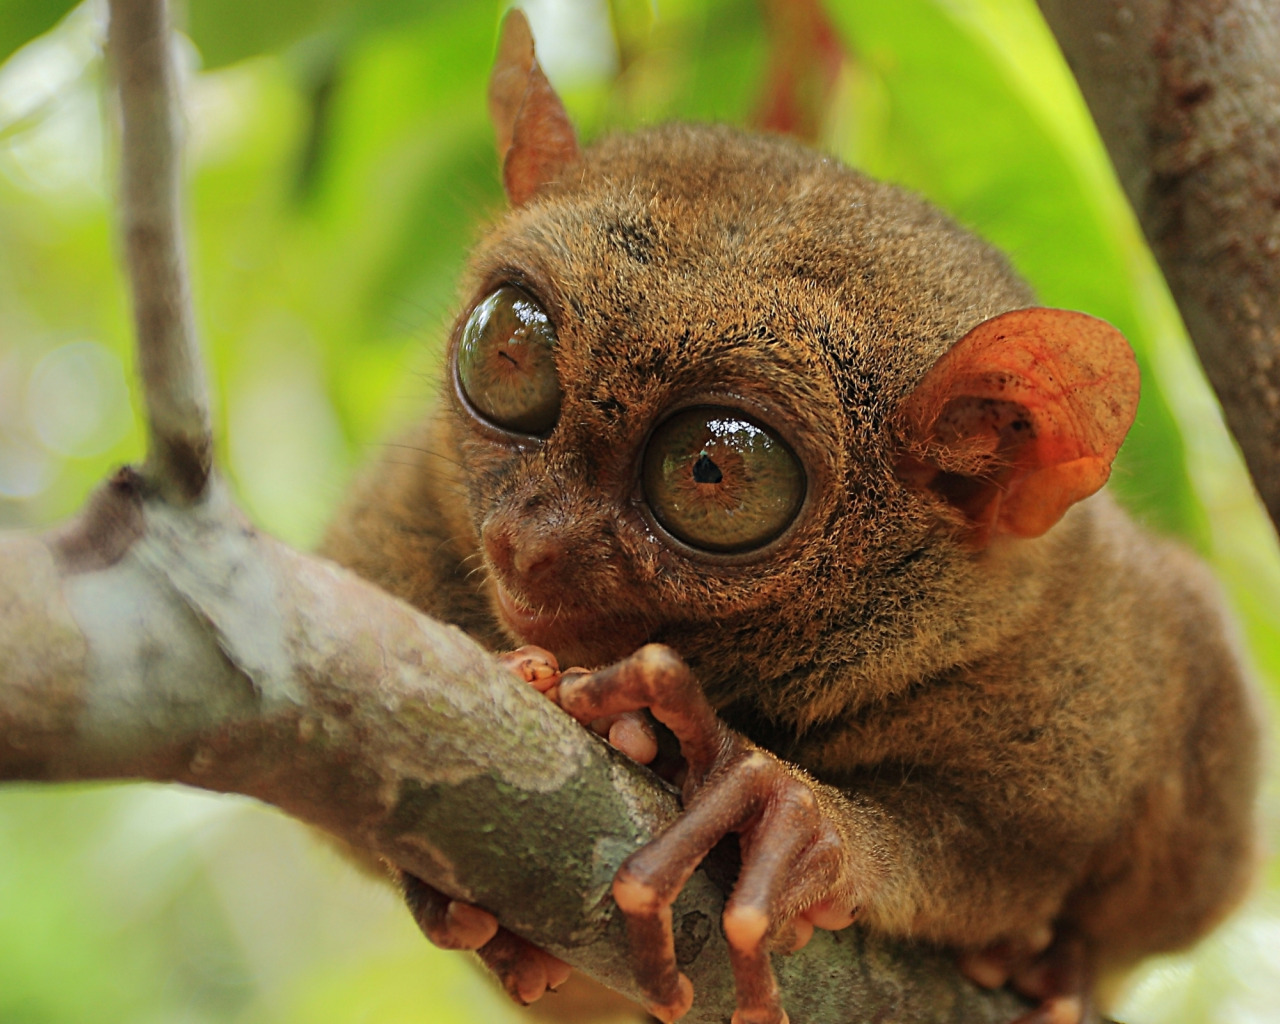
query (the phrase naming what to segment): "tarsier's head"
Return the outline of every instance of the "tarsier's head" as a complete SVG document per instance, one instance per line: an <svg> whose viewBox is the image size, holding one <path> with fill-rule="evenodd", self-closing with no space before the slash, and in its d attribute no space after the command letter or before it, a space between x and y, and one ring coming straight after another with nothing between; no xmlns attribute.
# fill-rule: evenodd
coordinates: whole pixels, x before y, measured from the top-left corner
<svg viewBox="0 0 1280 1024"><path fill-rule="evenodd" d="M706 127L671 126L610 138L580 152L562 107L537 66L524 17L508 18L491 94L511 211L473 255L470 305L457 321L450 348L455 444L469 494L470 522L488 571L494 612L515 639L547 647L568 662L595 665L619 658L647 640L663 640L694 662L714 699L724 702L769 675L782 704L790 681L814 679L836 665L885 666L954 632L955 580L1012 538L1036 537L1103 483L1136 407L1137 375L1129 345L1110 326L1082 314L1032 308L1028 290L998 254L921 201L786 140Z"/></svg>

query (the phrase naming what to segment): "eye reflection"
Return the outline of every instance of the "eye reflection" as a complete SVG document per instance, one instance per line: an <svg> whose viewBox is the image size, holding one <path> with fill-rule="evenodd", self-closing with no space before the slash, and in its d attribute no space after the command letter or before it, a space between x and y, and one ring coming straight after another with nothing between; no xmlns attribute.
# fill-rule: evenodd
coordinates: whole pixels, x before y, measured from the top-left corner
<svg viewBox="0 0 1280 1024"><path fill-rule="evenodd" d="M505 429L534 435L549 433L559 417L561 394L554 356L555 330L544 308L523 290L507 285L496 290L474 308L463 330L456 356L458 380L468 401L480 416Z"/></svg>

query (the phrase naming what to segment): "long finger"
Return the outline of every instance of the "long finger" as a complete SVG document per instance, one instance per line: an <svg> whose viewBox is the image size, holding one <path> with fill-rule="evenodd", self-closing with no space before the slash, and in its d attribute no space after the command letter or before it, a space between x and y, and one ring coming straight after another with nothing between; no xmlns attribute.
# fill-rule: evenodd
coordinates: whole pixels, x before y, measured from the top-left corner
<svg viewBox="0 0 1280 1024"><path fill-rule="evenodd" d="M458 950L475 950L491 940L499 928L496 918L482 908L452 899L407 872L401 872L401 888L406 902L417 924L427 938L439 948Z"/></svg>
<svg viewBox="0 0 1280 1024"><path fill-rule="evenodd" d="M562 681L559 690L560 705L583 723L603 717L646 708L675 734L692 777L700 781L723 754L731 736L719 720L684 662L665 646L650 643L623 661L591 674Z"/></svg>
<svg viewBox="0 0 1280 1024"><path fill-rule="evenodd" d="M683 1013L691 992L688 981L679 972L675 957L671 904L711 848L727 833L738 829L756 813L755 799L759 789L752 763L732 762L695 794L686 810L661 835L629 857L619 869L613 885L614 898L626 916L636 980L645 994L649 1009L664 1020Z"/></svg>

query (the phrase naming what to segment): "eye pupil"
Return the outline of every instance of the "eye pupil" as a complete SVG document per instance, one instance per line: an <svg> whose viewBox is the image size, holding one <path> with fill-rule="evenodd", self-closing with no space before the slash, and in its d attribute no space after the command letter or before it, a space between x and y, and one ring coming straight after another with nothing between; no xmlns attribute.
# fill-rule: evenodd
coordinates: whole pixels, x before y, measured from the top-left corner
<svg viewBox="0 0 1280 1024"><path fill-rule="evenodd" d="M692 469L692 475L695 482L701 484L718 484L722 482L723 474L720 469L704 450L699 456Z"/></svg>
<svg viewBox="0 0 1280 1024"><path fill-rule="evenodd" d="M782 533L798 513L805 495L805 474L796 456L777 433L737 410L717 407L698 407L680 411L656 427L645 450L643 466L644 497L655 519L674 539L704 551L726 553L743 552L764 546Z"/></svg>

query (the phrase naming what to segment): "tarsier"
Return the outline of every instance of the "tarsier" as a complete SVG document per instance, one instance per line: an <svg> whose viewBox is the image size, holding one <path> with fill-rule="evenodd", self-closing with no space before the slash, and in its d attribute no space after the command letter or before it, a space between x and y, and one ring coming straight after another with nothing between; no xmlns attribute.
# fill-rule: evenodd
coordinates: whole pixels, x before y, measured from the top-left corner
<svg viewBox="0 0 1280 1024"><path fill-rule="evenodd" d="M1077 1021L1097 979L1200 937L1242 896L1254 861L1255 709L1205 569L1177 547L1141 532L1099 491L1137 408L1138 372L1127 342L1111 326L1081 313L1041 308L1001 255L919 200L790 141L715 127L667 125L579 147L563 107L537 66L526 21L516 12L506 22L490 93L510 211L476 247L467 277L470 299L451 334L442 401L393 462L368 473L326 540L327 553L431 614L458 624L496 650L539 645L511 661L580 721L615 721L614 742L639 759L653 755L643 708L675 732L685 760L682 817L622 866L615 883L647 1009L666 1022L687 1012L694 994L675 963L668 907L700 860L727 833L738 833L742 865L724 913L741 1024L786 1020L767 954L801 945L814 928L860 927L950 946L976 982L1017 987L1037 1005L1024 1021ZM525 1000L563 975L556 962L500 931L489 914L418 887L419 920L445 944L475 946ZM603 670L560 675L559 664Z"/></svg>

